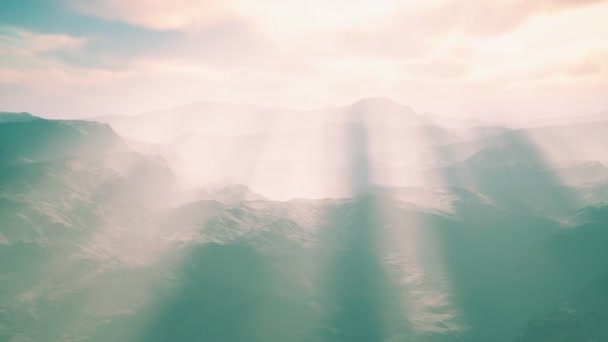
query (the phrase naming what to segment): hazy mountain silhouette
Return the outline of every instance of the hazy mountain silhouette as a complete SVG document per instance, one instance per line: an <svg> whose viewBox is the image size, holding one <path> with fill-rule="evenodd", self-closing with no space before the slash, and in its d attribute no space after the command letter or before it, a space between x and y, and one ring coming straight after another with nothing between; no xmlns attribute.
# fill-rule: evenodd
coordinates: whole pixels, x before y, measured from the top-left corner
<svg viewBox="0 0 608 342"><path fill-rule="evenodd" d="M362 99L344 107L329 107L312 110L296 110L260 107L251 105L222 102L200 102L164 110L148 112L132 116L105 116L92 118L92 120L110 124L121 135L142 141L167 143L185 134L199 132L206 133L254 134L264 132L276 120L286 120L291 123L285 129L316 127L320 125L345 124L353 121L356 112L363 113L361 119L370 119L379 125L386 124L398 127L443 124L448 127L489 126L478 121L451 119L446 119L436 115L425 115L419 114L409 107L401 105L388 98L380 97Z"/></svg>

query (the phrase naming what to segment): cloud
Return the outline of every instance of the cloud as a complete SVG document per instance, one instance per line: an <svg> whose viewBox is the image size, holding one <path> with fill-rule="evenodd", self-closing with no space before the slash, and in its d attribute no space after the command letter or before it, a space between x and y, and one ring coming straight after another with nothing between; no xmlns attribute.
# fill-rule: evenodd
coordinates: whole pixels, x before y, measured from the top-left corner
<svg viewBox="0 0 608 342"><path fill-rule="evenodd" d="M422 77L432 79L448 79L461 78L467 75L470 69L470 67L464 63L448 61L435 60L435 61L409 63L403 64L403 70L405 75Z"/></svg>
<svg viewBox="0 0 608 342"><path fill-rule="evenodd" d="M438 6L423 14L428 21L441 29L457 29L466 34L480 36L490 36L508 33L521 25L534 16L548 14L558 10L573 9L601 1L602 0L585 0L581 1L561 0L540 0L536 1L518 0L501 0L495 1L473 0L451 1Z"/></svg>
<svg viewBox="0 0 608 342"><path fill-rule="evenodd" d="M10 27L0 27L0 77L0 82L17 84L19 80L23 81L18 75L25 73L33 73L54 68L61 69L67 65L59 65L53 61L43 57L46 55L51 55L59 53L73 53L79 50L86 43L86 39L73 37L61 34L42 34L32 33L21 29Z"/></svg>
<svg viewBox="0 0 608 342"><path fill-rule="evenodd" d="M25 30L13 27L4 27L0 26L0 53L5 55L11 53L26 54L30 55L38 53L64 49L76 49L82 46L86 40L82 38L77 38L62 34L42 34L32 33Z"/></svg>
<svg viewBox="0 0 608 342"><path fill-rule="evenodd" d="M210 25L215 25L233 14L223 6L221 1L207 0L176 0L172 1L154 0L132 0L128 1L116 0L98 0L82 1L74 0L69 2L70 6L76 10L92 16L96 16L111 20L121 20L134 25L147 27L158 30L171 30L187 28L203 28Z"/></svg>
<svg viewBox="0 0 608 342"><path fill-rule="evenodd" d="M568 74L577 77L582 77L597 74L601 71L601 67L598 63L588 62L584 62L582 63L574 64L567 69Z"/></svg>
<svg viewBox="0 0 608 342"><path fill-rule="evenodd" d="M120 20L136 26L141 26L157 30L197 30L229 20L249 21L253 25L279 33L337 31L382 22L392 17L397 20L396 24L413 32L427 33L459 27L468 33L483 35L504 33L516 27L531 16L556 10L580 7L603 0L540 0L536 1L520 0L499 0L495 1L475 0L431 0L424 2L409 0L385 0L381 2L370 0L347 1L343 0L317 0L299 1L267 0L262 2L254 0L177 0L173 1L153 0L91 0L87 1L69 0L70 7L82 13L110 20Z"/></svg>
<svg viewBox="0 0 608 342"><path fill-rule="evenodd" d="M130 1L112 0L96 0L84 1L70 0L69 4L76 10L86 14L112 20L118 20L158 30L197 30L227 20L247 20L261 27L278 29L287 32L316 30L350 26L368 19L389 13L397 8L404 1L386 0L380 3L372 0L361 0L357 1L335 0L326 1L320 0L296 1L270 0L263 1L247 0L178 0L174 1L152 0L134 0Z"/></svg>
<svg viewBox="0 0 608 342"><path fill-rule="evenodd" d="M239 22L222 22L208 27L204 30L192 34L188 34L178 31L157 31L130 32L116 36L98 35L91 37L78 53L64 53L59 56L72 64L84 67L96 67L126 69L143 60L171 60L176 63L197 61L196 62L221 68L235 67L255 63L268 49L267 42Z"/></svg>
<svg viewBox="0 0 608 342"><path fill-rule="evenodd" d="M608 82L606 50L608 1L526 0L431 0L422 2L410 0L319 0L297 1L274 0L134 1L104 0L54 2L45 0L24 0L30 7L14 2L13 10L3 11L5 3L0 4L0 20L12 26L0 30L0 87L13 86L0 100L20 110L18 100L25 107L75 115L135 112L202 100L226 100L292 107L309 107L347 103L367 95L386 95L422 111L431 111L453 116L545 110L551 106L550 93L561 96L561 107L572 107L583 97L590 106L608 106L599 94ZM542 99L534 99L540 88L544 94ZM37 14L37 8L44 8L44 15Z"/></svg>

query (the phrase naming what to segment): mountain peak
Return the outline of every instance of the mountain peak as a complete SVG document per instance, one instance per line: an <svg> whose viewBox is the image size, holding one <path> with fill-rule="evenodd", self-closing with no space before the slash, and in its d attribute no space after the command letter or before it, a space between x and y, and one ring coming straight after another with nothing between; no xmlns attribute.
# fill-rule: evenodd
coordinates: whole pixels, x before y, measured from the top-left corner
<svg viewBox="0 0 608 342"><path fill-rule="evenodd" d="M418 114L408 106L404 106L386 97L370 97L361 99L344 108L344 109L355 121L362 120L373 120L377 123L382 122L386 124L397 125L422 125L432 123L425 117Z"/></svg>
<svg viewBox="0 0 608 342"><path fill-rule="evenodd" d="M381 96L377 97L369 97L363 98L351 104L350 107L356 107L377 108L401 107L404 107L390 98Z"/></svg>

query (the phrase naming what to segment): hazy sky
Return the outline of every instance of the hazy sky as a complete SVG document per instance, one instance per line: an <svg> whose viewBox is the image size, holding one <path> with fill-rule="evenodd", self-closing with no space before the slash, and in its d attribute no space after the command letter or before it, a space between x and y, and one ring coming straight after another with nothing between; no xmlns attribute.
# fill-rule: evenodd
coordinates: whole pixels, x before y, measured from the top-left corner
<svg viewBox="0 0 608 342"><path fill-rule="evenodd" d="M301 108L345 104L366 96L388 96L421 112L432 112L448 116L492 118L581 115L608 109L608 1L562 0L433 0L417 1L395 0L71 0L1 0L0 8L0 110L27 111L46 116L90 116L108 114L130 114L204 100L225 100L275 106Z"/></svg>

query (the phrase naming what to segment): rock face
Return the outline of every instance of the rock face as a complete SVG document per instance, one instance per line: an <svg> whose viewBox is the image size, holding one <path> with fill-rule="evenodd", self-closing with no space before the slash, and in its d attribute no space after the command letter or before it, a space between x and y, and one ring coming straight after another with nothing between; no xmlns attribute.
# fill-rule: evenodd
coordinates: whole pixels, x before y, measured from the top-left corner
<svg viewBox="0 0 608 342"><path fill-rule="evenodd" d="M244 155L226 155L232 166L254 174L268 170L268 165L256 166L255 147L264 144L260 136L215 140L200 132L166 145L136 149L103 123L46 120L23 114L0 114L0 340L167 341L600 341L607 340L608 313L607 242L608 194L604 162L588 138L583 144L592 157L554 159L543 147L549 136L559 136L570 147L584 129L579 126L514 131L500 128L471 128L465 131L431 125L396 127L363 124L379 108L389 123L398 115L427 120L386 99L368 99L345 109L335 109L334 114L360 112L348 123L336 121L324 132L345 144L339 155L339 179L309 154L291 152L330 183L340 181L352 192L344 197L271 199L238 182L186 188L174 158L179 152L203 160L209 151L225 149L218 141L249 147ZM408 161L421 169L421 183L401 185L391 182L407 173ZM286 147L266 155L264 163L281 162L295 142L272 140ZM425 136L431 143L407 147L434 159L418 159L400 155L404 148ZM294 183L313 175L294 168L285 168ZM213 168L212 162L197 170L203 173ZM289 138L288 133L272 136Z"/></svg>

